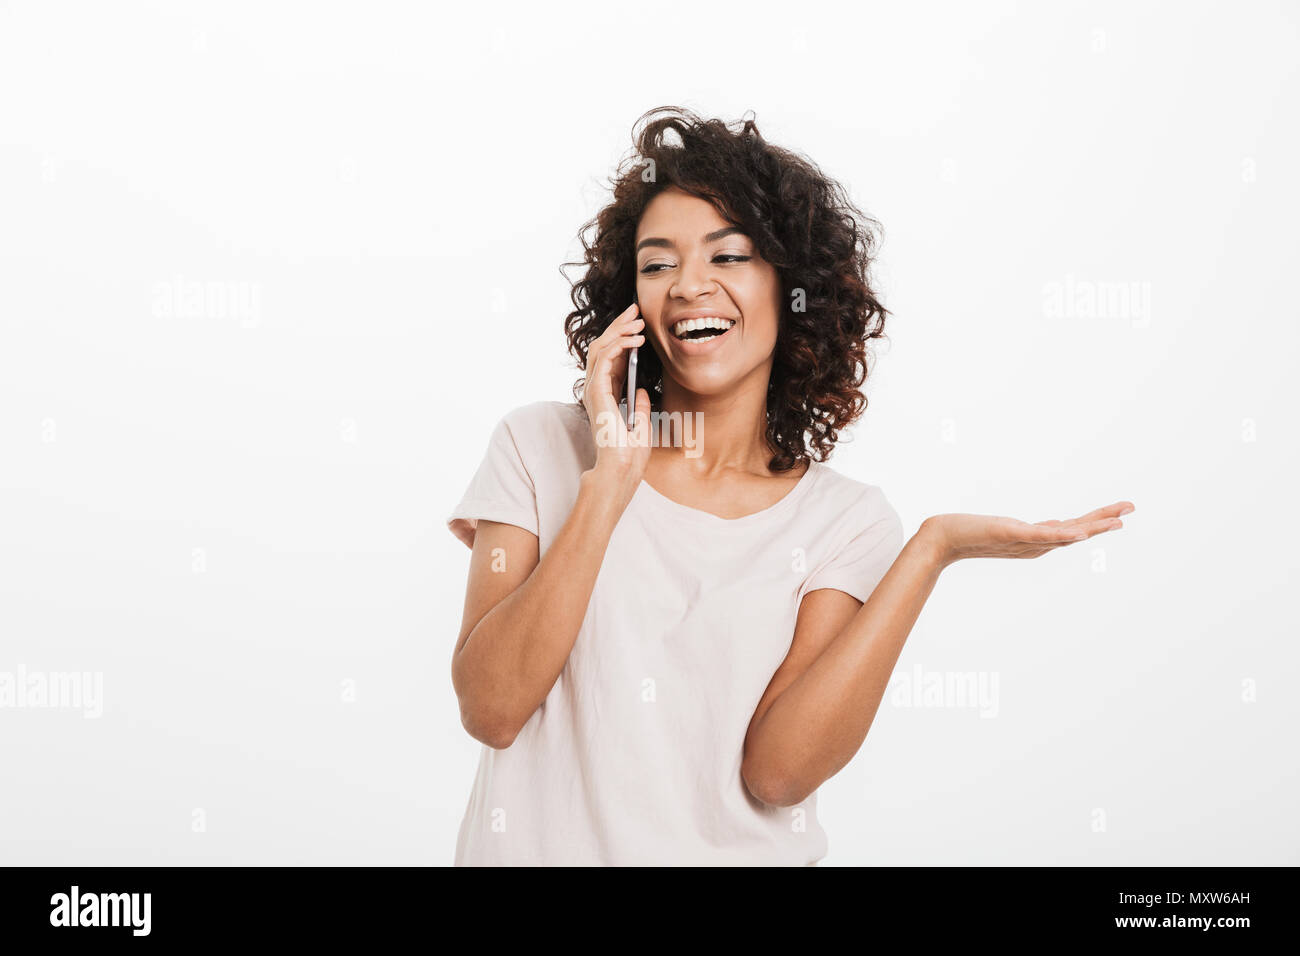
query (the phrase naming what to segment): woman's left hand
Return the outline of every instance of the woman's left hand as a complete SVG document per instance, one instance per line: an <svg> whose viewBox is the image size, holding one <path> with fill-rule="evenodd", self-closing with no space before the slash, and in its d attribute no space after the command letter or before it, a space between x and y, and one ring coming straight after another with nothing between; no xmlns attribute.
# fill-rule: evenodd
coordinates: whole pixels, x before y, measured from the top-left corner
<svg viewBox="0 0 1300 956"><path fill-rule="evenodd" d="M1013 518L967 514L943 514L926 518L918 533L931 543L937 560L942 568L961 559L976 557L1033 558L1055 549L1124 526L1119 517L1135 510L1131 502L1121 501L1067 521L1049 520L1030 524Z"/></svg>

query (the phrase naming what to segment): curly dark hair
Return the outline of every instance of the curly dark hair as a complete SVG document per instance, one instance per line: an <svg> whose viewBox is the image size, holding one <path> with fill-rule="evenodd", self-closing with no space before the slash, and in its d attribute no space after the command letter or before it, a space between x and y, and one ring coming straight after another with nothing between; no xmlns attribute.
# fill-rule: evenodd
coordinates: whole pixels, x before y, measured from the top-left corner
<svg viewBox="0 0 1300 956"><path fill-rule="evenodd" d="M634 151L623 159L610 182L614 199L580 230L585 262L566 263L560 268L586 266L583 278L570 284L573 309L564 320L568 346L580 370L585 368L588 347L632 301L636 287L634 240L641 215L655 195L672 185L710 202L730 224L739 226L754 243L759 254L776 268L784 298L767 398L767 439L774 451L768 468L780 472L791 470L803 459L827 460L841 431L865 412L868 402L860 389L869 372L868 340L883 337L886 311L877 299L868 277L880 236L880 225L853 206L845 190L808 159L763 140L750 112L735 124L703 118L686 109L665 106L640 116L633 130ZM663 364L652 347L640 349L638 383L646 388L654 408L662 397ZM801 289L803 310L795 311L791 299ZM575 399L580 396L584 381L580 377L572 388Z"/></svg>

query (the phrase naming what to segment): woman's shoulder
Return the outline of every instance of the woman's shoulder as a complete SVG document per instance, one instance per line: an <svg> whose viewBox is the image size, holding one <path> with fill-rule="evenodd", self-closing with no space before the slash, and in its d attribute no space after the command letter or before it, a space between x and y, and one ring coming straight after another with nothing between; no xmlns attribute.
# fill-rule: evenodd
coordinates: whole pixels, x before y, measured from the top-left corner
<svg viewBox="0 0 1300 956"><path fill-rule="evenodd" d="M812 466L819 469L817 493L814 497L822 507L830 508L843 515L846 521L854 524L869 525L881 521L901 526L901 519L883 488L878 484L852 476L820 461Z"/></svg>
<svg viewBox="0 0 1300 956"><path fill-rule="evenodd" d="M540 400L514 407L505 413L501 418L511 429L532 430L546 429L551 430L560 429L571 432L586 428L585 411L580 403L549 400Z"/></svg>
<svg viewBox="0 0 1300 956"><path fill-rule="evenodd" d="M553 462L566 451L580 463L589 455L590 433L584 408L580 403L549 400L540 400L513 407L502 416L496 428L506 431L528 465L534 462Z"/></svg>

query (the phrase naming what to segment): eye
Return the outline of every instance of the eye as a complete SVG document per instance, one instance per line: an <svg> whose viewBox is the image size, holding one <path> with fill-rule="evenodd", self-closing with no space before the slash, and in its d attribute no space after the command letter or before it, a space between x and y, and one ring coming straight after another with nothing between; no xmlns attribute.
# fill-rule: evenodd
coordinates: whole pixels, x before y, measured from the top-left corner
<svg viewBox="0 0 1300 956"><path fill-rule="evenodd" d="M713 257L712 261L716 263L726 264L747 262L751 261L752 257L748 255L736 254L718 254ZM672 268L671 264L659 263L651 263L640 269L640 273L645 275L654 274L664 269Z"/></svg>

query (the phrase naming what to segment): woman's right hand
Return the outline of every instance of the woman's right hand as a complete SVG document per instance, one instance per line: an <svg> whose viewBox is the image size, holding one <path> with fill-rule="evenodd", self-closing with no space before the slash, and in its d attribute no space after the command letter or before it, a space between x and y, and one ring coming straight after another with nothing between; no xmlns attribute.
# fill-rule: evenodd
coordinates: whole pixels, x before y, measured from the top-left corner
<svg viewBox="0 0 1300 956"><path fill-rule="evenodd" d="M635 428L629 429L620 413L617 396L625 391L629 349L645 345L644 320L640 317L637 305L633 304L613 320L608 328L589 346L586 359L583 401L597 451L595 470L634 490L640 481L650 456L650 403L648 392L641 387L636 390Z"/></svg>

